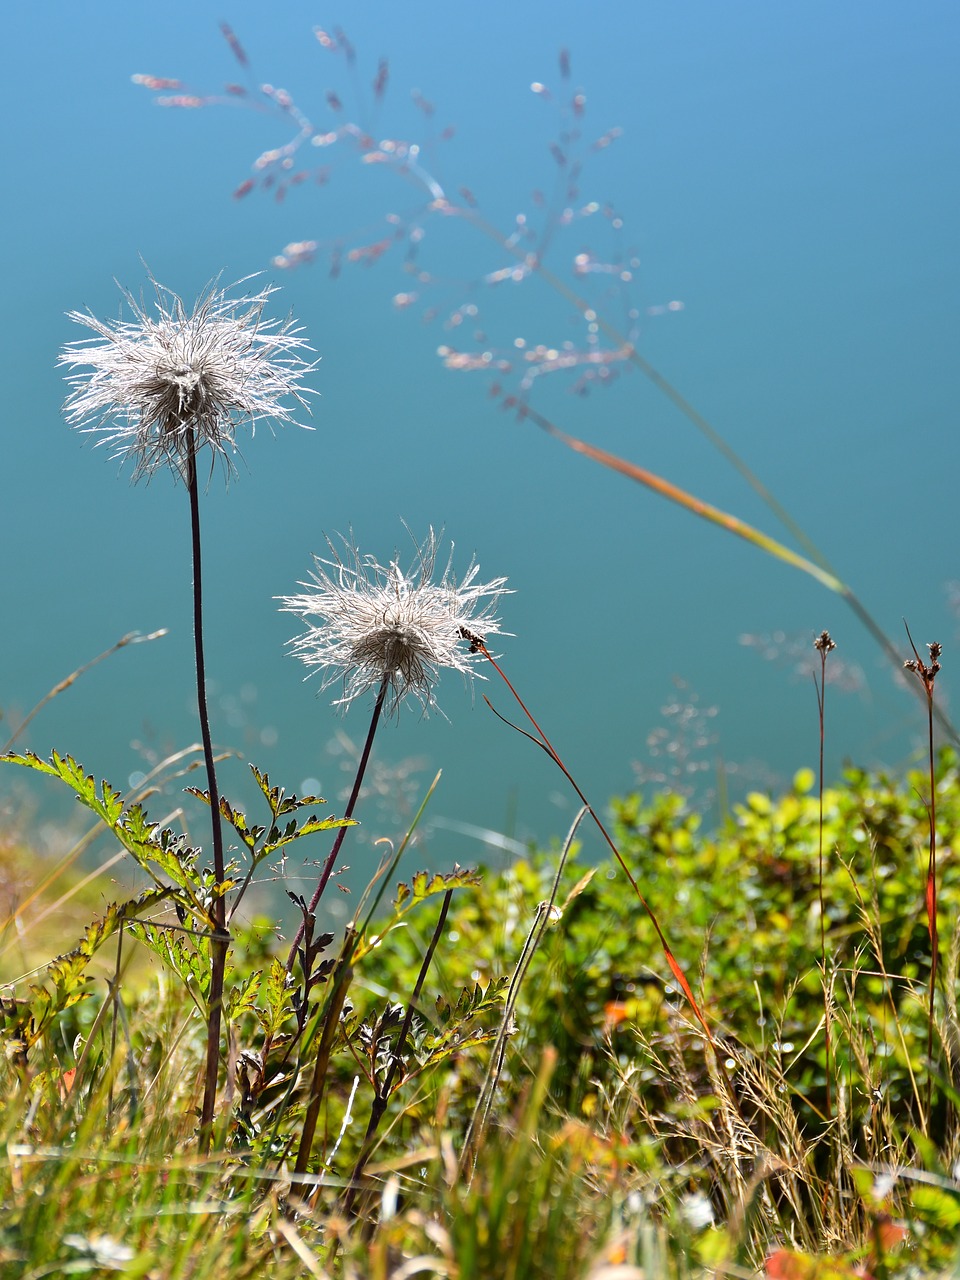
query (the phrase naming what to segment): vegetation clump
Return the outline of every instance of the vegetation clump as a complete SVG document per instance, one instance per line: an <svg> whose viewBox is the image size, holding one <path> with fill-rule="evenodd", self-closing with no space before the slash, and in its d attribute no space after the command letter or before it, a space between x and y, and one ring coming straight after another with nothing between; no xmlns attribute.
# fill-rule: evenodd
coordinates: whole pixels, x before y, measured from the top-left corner
<svg viewBox="0 0 960 1280"><path fill-rule="evenodd" d="M960 761L944 748L935 766L942 877L937 901L946 959L938 978L932 1061L926 1055L930 955L923 887L930 818L920 773L899 779L852 769L822 796L825 845L826 969L820 964L819 797L809 770L780 798L752 793L715 833L675 794L624 797L613 804L617 844L688 968L714 1035L711 1044L666 967L650 917L628 893L616 864L585 865L575 848L539 851L503 870L418 876L396 888L391 906L358 918L342 940L320 934L306 1005L268 921L235 936L226 973L219 1110L211 1153L197 1155L209 974L209 940L155 924L159 887L101 914L71 951L4 993L3 1274L255 1275L398 1275L419 1274L602 1277L611 1266L668 1274L764 1268L770 1276L939 1273L954 1266L960 1247L957 984L960 883L954 850L960 819ZM115 835L152 842L200 885L204 876L166 834L121 811ZM310 1159L295 1163L322 1053L322 1097ZM475 1112L496 1066L487 1123L478 1131ZM131 954L146 947L153 959L126 978ZM829 1064L824 1041L824 993L834 1034ZM94 957L107 956L107 980L90 978ZM73 787L93 785L60 760ZM109 788L94 791L112 815Z"/></svg>

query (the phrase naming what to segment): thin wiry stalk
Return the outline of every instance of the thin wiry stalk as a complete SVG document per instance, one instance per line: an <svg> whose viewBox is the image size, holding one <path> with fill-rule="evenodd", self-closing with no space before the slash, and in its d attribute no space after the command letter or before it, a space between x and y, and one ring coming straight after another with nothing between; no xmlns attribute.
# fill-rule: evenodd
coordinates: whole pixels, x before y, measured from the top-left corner
<svg viewBox="0 0 960 1280"><path fill-rule="evenodd" d="M376 730L380 722L386 697L390 688L392 673L384 671L351 793L344 814L344 819L351 819L356 806L372 748ZM323 867L315 890L289 950L286 965L287 973L292 972L298 950L306 933L308 921L315 911L324 892L342 845L347 828L343 826L338 830L332 849ZM304 977L305 986L309 984L309 958L305 953Z"/></svg>
<svg viewBox="0 0 960 1280"><path fill-rule="evenodd" d="M112 998L113 1016L111 1025L110 1048L110 1062L116 1061L117 1029L121 1006L120 997L120 987L122 968L122 946L124 934L124 930L121 926L117 931L117 947L116 958L110 993ZM112 1123L114 1100L114 1082L112 1074L108 1085L107 1106L108 1124Z"/></svg>
<svg viewBox="0 0 960 1280"><path fill-rule="evenodd" d="M115 1063L116 1039L116 1021L118 1012L123 1013L119 995L122 976L121 963L123 928L117 929L117 959L113 977L110 982L106 998L101 1005L86 1037L83 1049L77 1061L75 1071L75 1088L71 1090L71 1097L74 1102L82 1095L80 1085L83 1080L86 1068L91 1057L96 1057L95 1047L98 1043L100 1029L112 1010L114 1016L110 1052L110 1063ZM112 1112L114 1073L112 1065L107 1081L107 1110Z"/></svg>
<svg viewBox="0 0 960 1280"><path fill-rule="evenodd" d="M859 915L868 939L876 971L862 970L865 975L880 978L885 1001L889 1009L890 1024L896 1031L901 1057L910 1080L910 1091L917 1114L922 1115L923 1106L920 1089L913 1064L913 1056L907 1043L902 1020L899 1015L895 991L896 982L904 980L901 975L891 973L887 966L884 943L884 930L879 899L877 876L877 862L875 856L871 861L870 899L864 896L859 879L851 862L844 865L858 903ZM850 985L850 1005L854 1008L853 989ZM842 1116L842 1108L838 1107L838 1115ZM855 978L860 969L854 969Z"/></svg>
<svg viewBox="0 0 960 1280"><path fill-rule="evenodd" d="M927 1062L927 1125L930 1121L933 1080L933 1052L935 987L939 963L939 941L937 915L936 787L934 757L934 735L933 731L935 678L940 669L941 644L937 642L928 644L929 664L922 661L912 639L909 629L905 624L914 659L905 661L904 668L914 672L922 684L927 703L928 721L929 799L928 808L930 832L927 876L925 890L925 899L931 950L931 960L928 1001Z"/></svg>
<svg viewBox="0 0 960 1280"><path fill-rule="evenodd" d="M939 966L939 940L937 914L936 792L934 762L933 727L933 688L931 680L930 696L928 702L928 728L930 807L930 832L926 896L931 948L931 967L929 987L928 1030L927 1052L928 1062L927 1103L928 1123L930 1115L933 1076L932 1057L934 1028L935 1024L934 1007L936 979Z"/></svg>
<svg viewBox="0 0 960 1280"><path fill-rule="evenodd" d="M546 752L562 772L591 816L601 835L617 860L653 926L668 964L698 1021L703 1029L711 1046L715 1047L714 1037L687 979L671 948L655 914L642 893L636 880L600 818L502 669L490 653L482 639L464 629L464 638L470 641L472 649L483 654L498 673L536 731L535 735L518 730ZM484 700L493 712L506 723L512 724L499 714L484 694Z"/></svg>
<svg viewBox="0 0 960 1280"><path fill-rule="evenodd" d="M323 1018L323 1029L312 1076L309 1100L302 1128L295 1167L296 1176L306 1172L311 1153L324 1092L328 1067L334 1039L339 1028L342 1009L353 975L352 961L359 934L353 927L348 926L336 969L331 979L331 988Z"/></svg>
<svg viewBox="0 0 960 1280"><path fill-rule="evenodd" d="M516 406L520 418L528 419L575 451L635 479L786 562L795 565L841 596L896 668L901 663L894 644L848 585L840 580L827 557L718 430L641 353L622 331L566 282L546 267L542 254L529 255L526 249L503 234L475 210L452 204L441 190L434 198L448 213L455 213L515 257L582 315L589 311L591 318L625 356L732 466L806 552L806 558L724 512L703 503L657 476L565 433L525 402L508 398L504 407ZM941 707L934 708L934 716L955 742L960 743L960 734Z"/></svg>
<svg viewBox="0 0 960 1280"><path fill-rule="evenodd" d="M469 1182L472 1183L478 1154L488 1120L493 1098L501 1075L505 1058L507 1041L513 1025L515 1009L521 987L533 957L553 919L553 914L563 869L578 828L589 807L584 805L576 815L563 845L554 878L550 898L538 904L536 916L525 941L505 998L503 1013L478 1102L472 1115L464 1140L459 1163L461 1171L469 1164Z"/></svg>
<svg viewBox="0 0 960 1280"><path fill-rule="evenodd" d="M404 571L397 553L386 566L361 552L352 539L343 538L345 557L328 537L332 558L314 557L315 567L304 593L281 597L283 611L294 613L307 623L307 630L291 642L292 652L311 669L323 673L321 691L341 681L344 692L335 704L345 708L369 690L378 689L373 716L345 817L352 817L377 726L384 712L397 715L404 700L418 700L425 714L435 704L434 687L442 669L452 669L471 680L478 650L462 646L468 628L479 628L485 636L500 634L499 620L493 616L506 582L504 578L478 583L479 565L474 558L462 578L455 577L452 564L453 548L438 581L433 581L440 539L431 526L422 542L415 544L414 564ZM300 945L331 873L346 829L341 828L288 956L287 971L291 973ZM309 945L304 951L305 982L309 987Z"/></svg>
<svg viewBox="0 0 960 1280"><path fill-rule="evenodd" d="M379 907L383 895L409 845L441 778L439 772L429 787L411 824L390 859L380 866L364 893L345 935L344 948L348 936L351 940L349 955L350 962L367 935L372 920ZM276 1108L269 1142L264 1149L270 1151L279 1140L281 1120L294 1094L304 1057L301 1053L300 1064L291 1074L285 1096ZM321 1005L303 1036L291 1039L283 1064L297 1044L311 1044L319 1029L321 1021L327 1018L326 1006ZM335 986L347 952L342 948L332 980ZM364 919L359 921L365 909L367 913ZM329 1167L332 1159L328 1158L325 1167ZM327 1034L325 1021L323 1035ZM308 1011L304 1008L304 1018Z"/></svg>
<svg viewBox="0 0 960 1280"><path fill-rule="evenodd" d="M849 586L838 577L824 557L814 549L808 559L731 514L699 499L685 490L650 471L607 451L602 450L563 431L544 415L523 403L517 406L518 417L529 420L570 449L641 484L696 515L749 542L763 551L809 575L843 599L895 667L900 667L901 659L893 643ZM935 705L933 715L955 743L960 744L960 733L940 706ZM804 538L803 545L809 545L809 540Z"/></svg>
<svg viewBox="0 0 960 1280"><path fill-rule="evenodd" d="M210 941L211 955L211 977L208 1003L206 1059L198 1145L202 1155L210 1149L218 1080L224 975L230 936L226 923L226 904L222 889L225 873L220 803L207 702L203 640L201 547L199 502L193 426L187 429L188 463L186 479L190 500L192 541L194 630L198 708L210 804L214 867L214 898L211 912L213 931Z"/></svg>
<svg viewBox="0 0 960 1280"><path fill-rule="evenodd" d="M190 500L193 571L194 633L198 703L212 822L214 879L207 923L210 928L211 975L207 1013L207 1046L199 1134L201 1155L210 1149L216 1100L224 975L229 939L223 890L225 872L220 805L208 713L203 646L201 550L197 458L199 451L209 449L212 465L219 458L229 476L238 429L265 420L294 421L283 401L290 396L305 407L302 377L316 366L298 354L308 346L290 319L283 323L263 318L264 307L274 290L268 287L255 295L234 299L211 283L189 313L180 297L151 278L156 297L153 309L125 292L134 319L103 322L91 313L71 312L69 317L94 332L96 339L68 343L57 362L70 368L72 390L63 408L68 422L107 444L122 464L133 463L134 479L149 478L164 465L187 486Z"/></svg>
<svg viewBox="0 0 960 1280"><path fill-rule="evenodd" d="M167 628L162 628L147 635L134 632L127 633L106 650L82 665L54 686L32 709L21 721L0 750L0 754L5 754L10 751L17 740L40 711L52 700L67 689L80 677L93 667L129 644L151 641L167 634Z"/></svg>
<svg viewBox="0 0 960 1280"><path fill-rule="evenodd" d="M824 751L825 671L827 654L837 646L825 629L813 644L820 654L821 664L820 682L814 678L817 695L819 723L819 745L818 882L821 946L821 965L823 985L826 1080L826 1117L828 1124L832 1117L832 1061L830 1007L826 960L826 922L823 883L823 829Z"/></svg>
<svg viewBox="0 0 960 1280"><path fill-rule="evenodd" d="M419 1002L423 984L442 934L453 895L453 889L448 889L444 895L437 922L422 961L413 991L408 1001L405 1015L397 1036L396 1047L392 1055L387 1075L379 1086L375 1086L375 1094L360 1153L353 1171L344 1201L344 1214L349 1217L359 1188L361 1176L372 1152L377 1130L387 1107L397 1070L401 1064L404 1047L415 1010Z"/></svg>

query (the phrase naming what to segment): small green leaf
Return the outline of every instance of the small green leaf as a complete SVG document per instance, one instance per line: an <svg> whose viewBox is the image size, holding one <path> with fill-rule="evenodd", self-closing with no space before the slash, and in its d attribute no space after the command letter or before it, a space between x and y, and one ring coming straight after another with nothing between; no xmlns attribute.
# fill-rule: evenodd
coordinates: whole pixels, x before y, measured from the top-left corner
<svg viewBox="0 0 960 1280"><path fill-rule="evenodd" d="M408 908L418 904L431 896L461 887L475 886L481 883L482 878L478 872L456 866L453 871L445 874L422 871L415 873L410 886L399 882L393 905L398 909L409 900Z"/></svg>
<svg viewBox="0 0 960 1280"><path fill-rule="evenodd" d="M227 1002L227 1017L232 1020L244 1013L254 1010L262 982L263 970L256 970L249 974L243 982L232 990Z"/></svg>
<svg viewBox="0 0 960 1280"><path fill-rule="evenodd" d="M280 958L274 957L268 975L264 994L266 1006L259 1014L262 1025L268 1034L275 1037L281 1029L292 1011L292 1000L296 985Z"/></svg>

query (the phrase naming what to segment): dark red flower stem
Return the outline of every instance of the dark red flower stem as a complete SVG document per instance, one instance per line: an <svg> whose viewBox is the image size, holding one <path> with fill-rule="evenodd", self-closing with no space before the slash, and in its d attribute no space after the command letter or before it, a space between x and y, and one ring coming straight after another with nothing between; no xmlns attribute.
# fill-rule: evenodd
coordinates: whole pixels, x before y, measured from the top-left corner
<svg viewBox="0 0 960 1280"><path fill-rule="evenodd" d="M380 721L383 707L390 684L392 672L385 672L379 688L370 724L352 789L344 814L345 819L352 819L371 752L376 731ZM308 906L308 913L313 914L324 892L343 842L347 827L341 827L337 832L333 846L323 866L318 883ZM286 963L287 972L292 972L298 950L306 931L306 920L302 920L292 943ZM305 981L309 982L309 974L304 974Z"/></svg>
<svg viewBox="0 0 960 1280"><path fill-rule="evenodd" d="M211 812L215 891L212 907L211 976L208 1002L206 1058L199 1135L200 1154L206 1154L211 1144L217 1091L224 978L229 939L226 921L226 904L220 888L225 879L225 868L220 806L207 702L203 640L201 542L195 435L192 426L186 429L187 449L186 481L190 500L192 540L194 631L198 707Z"/></svg>

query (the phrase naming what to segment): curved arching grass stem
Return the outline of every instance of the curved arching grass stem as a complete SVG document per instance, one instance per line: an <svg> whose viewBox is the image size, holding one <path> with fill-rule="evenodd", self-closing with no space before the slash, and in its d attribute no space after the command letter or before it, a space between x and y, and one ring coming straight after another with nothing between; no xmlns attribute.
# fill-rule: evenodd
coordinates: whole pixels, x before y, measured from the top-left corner
<svg viewBox="0 0 960 1280"><path fill-rule="evenodd" d="M563 431L548 418L525 404L517 404L517 411L521 418L526 418L570 449L641 484L694 514L747 541L761 550L809 575L843 599L871 635L895 668L900 669L903 661L895 646L850 587L837 576L823 556L813 547L812 559L800 555L782 543L729 513L707 503L660 476L605 450L600 449ZM950 719L938 704L933 703L932 714L943 730L960 746L960 735ZM810 546L808 539L802 538L803 544Z"/></svg>
<svg viewBox="0 0 960 1280"><path fill-rule="evenodd" d="M498 718L515 728L540 747L559 768L592 818L598 830L622 869L653 926L668 964L696 1018L702 1027L711 1046L715 1047L714 1037L705 1016L679 963L673 954L663 930L653 910L642 893L636 880L600 818L549 740L496 660L490 653L481 637L462 629L463 637L470 642L472 651L482 653L501 677L535 731L531 734L515 725L497 712L488 698L483 699Z"/></svg>

